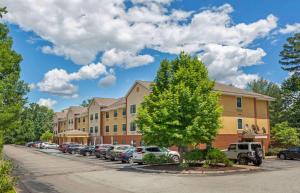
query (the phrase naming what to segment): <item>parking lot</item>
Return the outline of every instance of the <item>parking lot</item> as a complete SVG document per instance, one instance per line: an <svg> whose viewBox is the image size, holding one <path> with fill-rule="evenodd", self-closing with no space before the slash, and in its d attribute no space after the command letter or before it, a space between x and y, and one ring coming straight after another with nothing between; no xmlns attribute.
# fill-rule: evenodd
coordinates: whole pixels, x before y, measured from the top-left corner
<svg viewBox="0 0 300 193"><path fill-rule="evenodd" d="M8 158L12 159L16 166L16 174L19 178L19 192L25 193L30 192L47 192L88 193L92 192L119 193L134 192L138 193L142 192L147 193L175 192L184 193L198 192L213 193L223 192L227 193L253 192L264 193L268 192L279 193L299 192L300 187L299 183L300 171L300 161L288 160L265 160L260 171L241 173L235 173L223 175L185 175L163 174L138 172L130 168L128 164L123 164L119 161L112 162L104 160L97 159L93 156L86 157L78 155L64 154L56 150L43 150L14 146L5 146L4 150L5 154Z"/></svg>

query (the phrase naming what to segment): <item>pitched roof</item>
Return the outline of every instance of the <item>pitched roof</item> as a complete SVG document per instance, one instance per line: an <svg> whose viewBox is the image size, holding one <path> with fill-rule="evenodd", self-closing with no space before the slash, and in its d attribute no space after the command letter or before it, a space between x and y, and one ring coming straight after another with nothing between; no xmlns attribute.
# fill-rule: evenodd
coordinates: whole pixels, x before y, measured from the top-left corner
<svg viewBox="0 0 300 193"><path fill-rule="evenodd" d="M256 98L262 100L273 100L275 99L269 96L265 95L264 95L250 91L238 88L233 86L220 83L216 82L215 83L214 90L221 92L222 94L233 95L238 95L250 97Z"/></svg>
<svg viewBox="0 0 300 193"><path fill-rule="evenodd" d="M256 98L262 100L267 100L271 101L275 99L269 96L265 95L264 95L250 91L243 89L241 89L231 85L222 84L222 83L215 82L214 90L217 91L221 92L222 94L229 95L238 95L250 97ZM149 89L151 88L151 84L155 83L154 82L148 81L143 81L139 80L135 82L135 83L131 88L128 93L130 92L136 83L138 83L142 85L146 88Z"/></svg>
<svg viewBox="0 0 300 193"><path fill-rule="evenodd" d="M99 105L102 107L104 107L108 106L117 101L117 99L111 98L102 98L97 97L93 98L93 100L94 101Z"/></svg>
<svg viewBox="0 0 300 193"><path fill-rule="evenodd" d="M70 105L69 110L71 110L75 113L73 114L80 114L86 112L87 112L87 107L77 106L71 106Z"/></svg>
<svg viewBox="0 0 300 193"><path fill-rule="evenodd" d="M101 109L104 111L112 110L117 108L124 107L122 106L126 105L126 99L127 98L123 97L121 98L120 98L115 102L105 108Z"/></svg>

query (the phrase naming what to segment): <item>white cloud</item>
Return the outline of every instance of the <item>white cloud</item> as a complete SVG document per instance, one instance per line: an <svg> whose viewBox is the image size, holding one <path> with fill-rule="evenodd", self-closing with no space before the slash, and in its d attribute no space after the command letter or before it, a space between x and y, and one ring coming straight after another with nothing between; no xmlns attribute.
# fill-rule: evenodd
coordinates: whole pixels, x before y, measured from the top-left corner
<svg viewBox="0 0 300 193"><path fill-rule="evenodd" d="M71 82L76 80L97 79L98 77L107 73L104 65L100 63L96 64L92 64L81 67L77 72L71 73L66 72L64 69L55 69L48 71L45 75L43 80L37 84L37 86L40 90L40 91L69 98L74 98L78 97L78 88Z"/></svg>
<svg viewBox="0 0 300 193"><path fill-rule="evenodd" d="M300 32L300 23L296 23L292 24L288 24L283 28L279 29L279 33L286 34L291 33L295 33Z"/></svg>
<svg viewBox="0 0 300 193"><path fill-rule="evenodd" d="M258 75L254 74L244 74L241 68L246 66L250 66L261 63L261 59L267 54L263 50L259 48L255 50L248 49L242 48L235 46L223 46L215 44L209 44L204 47L204 52L199 55L200 59L206 64L211 77L216 79L217 81L225 83L230 83L242 88L250 81L258 78Z"/></svg>
<svg viewBox="0 0 300 193"><path fill-rule="evenodd" d="M40 98L37 103L38 104L41 106L45 106L49 108L53 108L53 106L58 102L52 99L48 98L44 99L46 98Z"/></svg>
<svg viewBox="0 0 300 193"><path fill-rule="evenodd" d="M114 85L116 81L116 78L114 74L110 74L104 77L105 78L100 79L99 84L100 87L108 87Z"/></svg>
<svg viewBox="0 0 300 193"><path fill-rule="evenodd" d="M122 51L114 49L112 49L107 51L103 54L102 59L103 64L104 64L108 66L118 65L123 67L126 68L130 68L139 66L144 65L150 63L154 61L154 59L152 56L148 55L138 55L135 53L134 53L127 51Z"/></svg>
<svg viewBox="0 0 300 193"><path fill-rule="evenodd" d="M277 18L271 14L265 18L249 23L234 23L230 15L234 10L231 5L225 4L221 6L192 11L187 11L169 8L173 0L131 0L132 6L128 8L124 0L89 0L65 1L55 0L49 1L27 0L2 0L0 5L7 6L8 12L4 19L18 25L25 31L33 31L43 39L50 42L50 46L43 46L42 52L62 56L78 64L88 64L95 60L97 55L103 53L101 60L104 65L111 66L119 66L125 68L135 67L148 64L155 60L150 54L142 54L144 49L150 49L164 53L177 54L181 51L192 53L202 53L205 58L210 74L214 78L224 77L223 81L241 86L249 79L253 79L257 75L246 74L241 67L246 64L248 66L254 65L262 60L263 50L259 48L250 49L249 45L255 40L266 36L277 27ZM227 52L234 47L238 52L226 56L219 50L216 56L210 54L214 51L208 48L213 45L225 48ZM69 81L65 81L58 87L59 94L64 87L73 94L78 89ZM222 67L222 71L209 67L218 64ZM226 63L220 62L220 57L226 58ZM78 80L77 77L71 80ZM84 74L89 76L89 72Z"/></svg>

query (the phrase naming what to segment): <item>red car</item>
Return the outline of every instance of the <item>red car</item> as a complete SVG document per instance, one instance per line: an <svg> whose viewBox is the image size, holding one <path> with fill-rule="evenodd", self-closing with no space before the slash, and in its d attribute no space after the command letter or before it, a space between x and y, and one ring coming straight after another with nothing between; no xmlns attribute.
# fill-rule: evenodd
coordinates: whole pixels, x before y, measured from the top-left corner
<svg viewBox="0 0 300 193"><path fill-rule="evenodd" d="M60 144L58 149L62 152L65 153L67 152L67 150L68 146L72 143L65 143L61 145Z"/></svg>

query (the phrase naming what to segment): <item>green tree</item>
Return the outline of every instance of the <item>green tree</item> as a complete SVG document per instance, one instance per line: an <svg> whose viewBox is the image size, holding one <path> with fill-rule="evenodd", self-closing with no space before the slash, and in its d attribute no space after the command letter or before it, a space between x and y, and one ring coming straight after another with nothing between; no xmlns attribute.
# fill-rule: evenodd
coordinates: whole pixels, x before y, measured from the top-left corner
<svg viewBox="0 0 300 193"><path fill-rule="evenodd" d="M92 100L93 99L86 99L88 100L84 100L81 104L80 106L84 107L88 107Z"/></svg>
<svg viewBox="0 0 300 193"><path fill-rule="evenodd" d="M300 77L296 74L294 74L291 76L282 83L282 87L283 109L284 107L283 115L283 119L287 121L291 127L299 128L298 129L300 133Z"/></svg>
<svg viewBox="0 0 300 193"><path fill-rule="evenodd" d="M286 42L283 46L283 50L280 52L280 56L281 58L279 62L282 64L282 68L287 71L291 72L296 73L299 75L300 71L300 33L296 33L293 37L289 37L287 40L287 44Z"/></svg>
<svg viewBox="0 0 300 193"><path fill-rule="evenodd" d="M208 78L208 73L204 64L196 57L192 57L182 52L176 59L172 61L164 60L162 61L153 85L151 94L146 97L138 110L137 119L139 130L142 134L145 143L164 147L177 146L181 155L182 155L187 146L203 143L210 144L214 139L220 127L220 118L222 110L218 102L219 94L213 91L214 86L214 82Z"/></svg>
<svg viewBox="0 0 300 193"><path fill-rule="evenodd" d="M23 107L26 102L25 94L29 91L28 86L24 82L20 80L20 63L22 59L21 55L17 54L12 48L13 42L12 38L7 35L9 31L6 25L0 22L0 135L4 135L6 138L6 134L12 132L10 131L19 127L21 122L20 119L20 115ZM6 8L0 8L0 19L6 12Z"/></svg>
<svg viewBox="0 0 300 193"><path fill-rule="evenodd" d="M247 86L247 89L252 91L258 93L269 96L273 97L276 100L270 102L269 110L270 116L270 122L272 127L276 124L282 122L283 117L282 113L283 111L283 107L282 92L280 86L272 82L270 82L262 78L259 78L261 79L251 81Z"/></svg>
<svg viewBox="0 0 300 193"><path fill-rule="evenodd" d="M48 141L52 140L53 136L53 133L49 130L46 131L41 135L40 139L43 141Z"/></svg>
<svg viewBox="0 0 300 193"><path fill-rule="evenodd" d="M29 141L32 141L39 140L41 136L45 131L50 130L53 128L53 120L54 114L53 110L48 108L44 106L41 106L35 103L32 103L25 107L24 108L21 114L21 126L15 129L10 131L6 136L6 141L8 141L11 143L19 144L23 144Z"/></svg>
<svg viewBox="0 0 300 193"><path fill-rule="evenodd" d="M271 131L272 139L274 140L274 144L279 146L286 147L298 145L300 144L299 135L296 129L289 126L288 122L281 122L283 123L276 124Z"/></svg>

